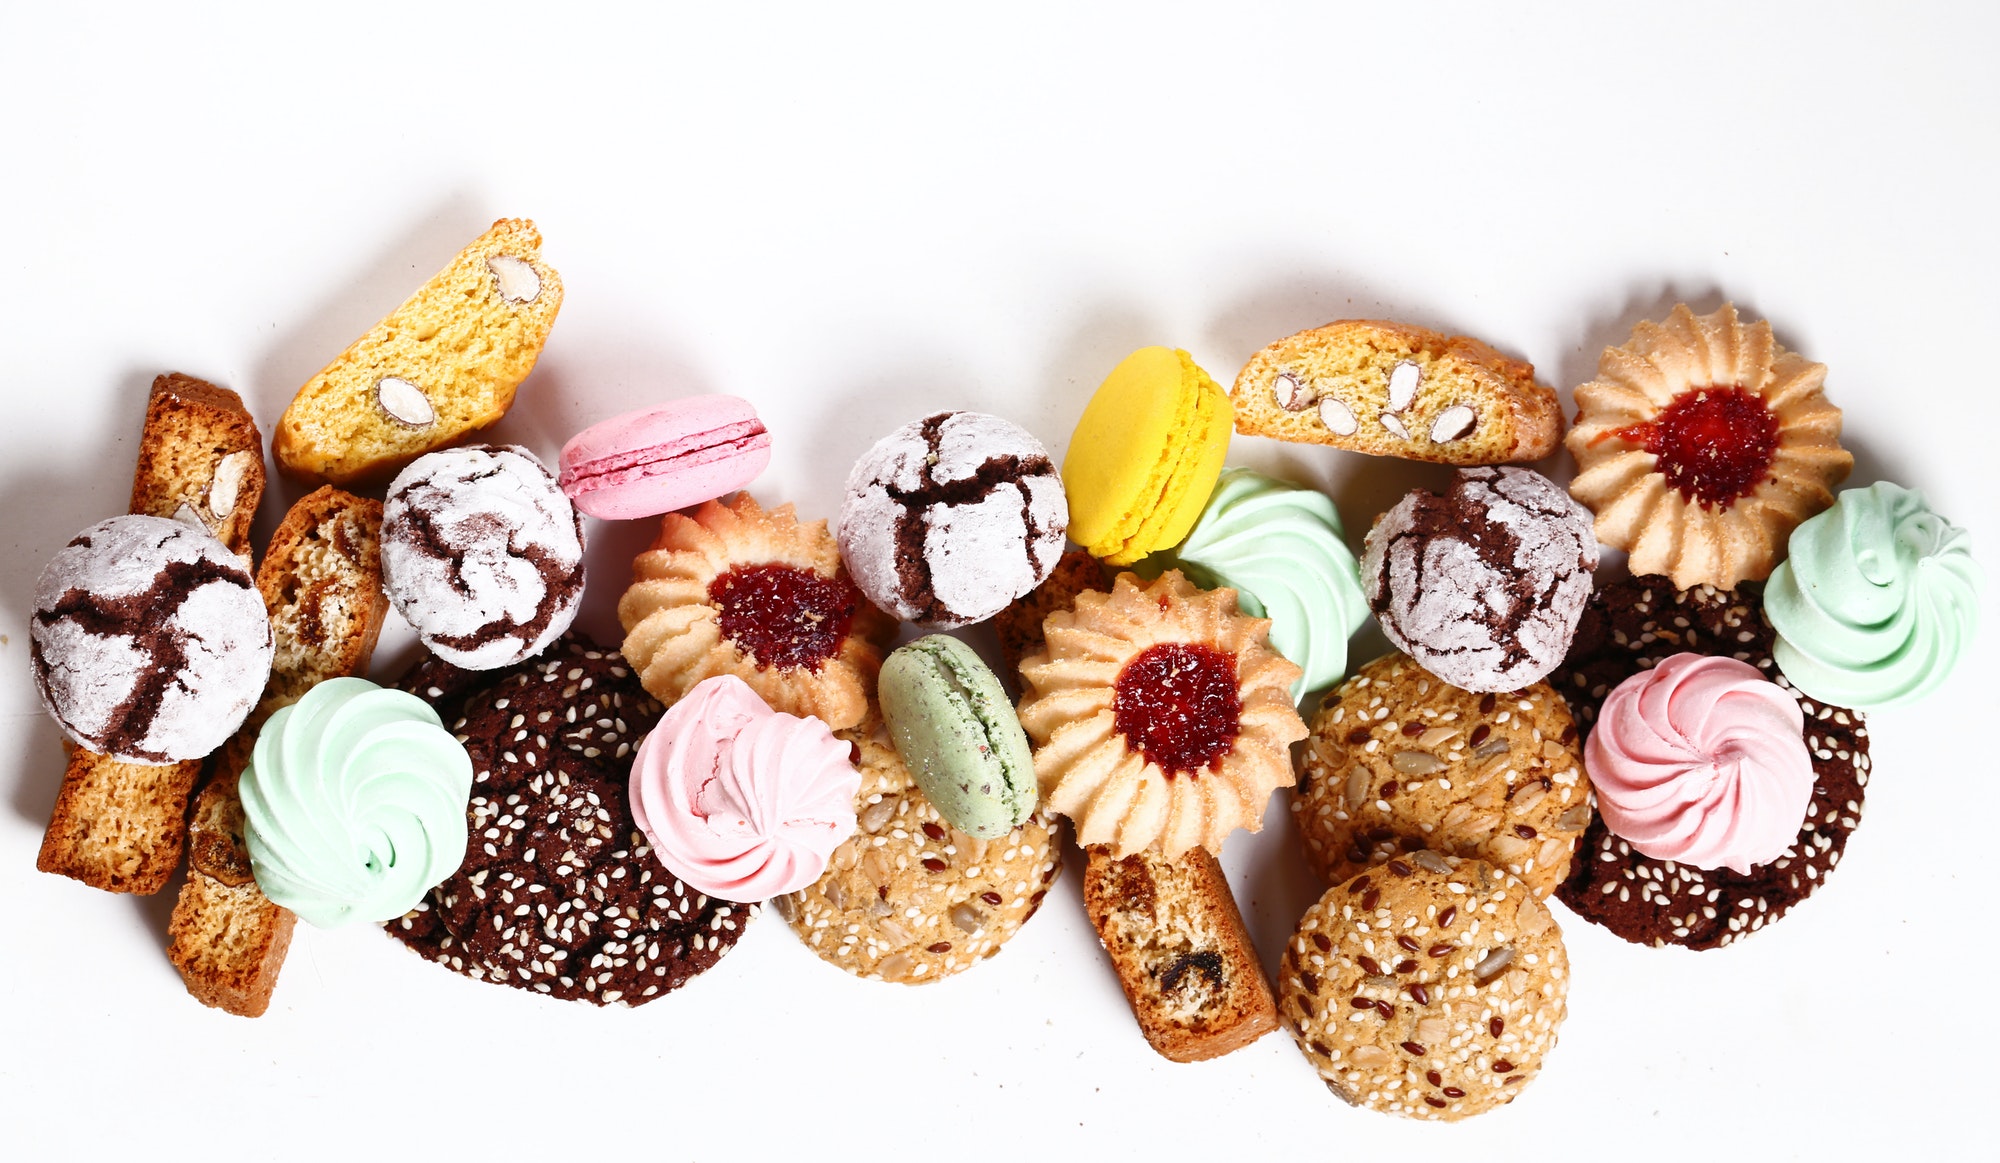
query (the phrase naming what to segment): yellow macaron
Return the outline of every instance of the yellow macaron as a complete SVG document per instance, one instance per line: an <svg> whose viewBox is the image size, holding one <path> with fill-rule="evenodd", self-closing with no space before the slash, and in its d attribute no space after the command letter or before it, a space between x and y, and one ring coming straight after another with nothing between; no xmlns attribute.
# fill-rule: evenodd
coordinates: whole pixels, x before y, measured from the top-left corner
<svg viewBox="0 0 2000 1163"><path fill-rule="evenodd" d="M1129 565L1151 552L1176 546L1191 530L1218 479L1233 428L1233 407L1225 391L1182 350L1150 346L1133 353L1114 369L1089 402L1073 433L1061 470L1070 510L1069 537L1111 565Z"/></svg>

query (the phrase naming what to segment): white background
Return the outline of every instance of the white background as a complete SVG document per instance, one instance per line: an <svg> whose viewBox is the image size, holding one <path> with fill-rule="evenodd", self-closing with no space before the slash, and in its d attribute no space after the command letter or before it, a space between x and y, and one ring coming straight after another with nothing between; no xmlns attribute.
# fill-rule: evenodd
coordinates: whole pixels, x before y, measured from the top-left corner
<svg viewBox="0 0 2000 1163"><path fill-rule="evenodd" d="M1994 1098L1990 830L2000 811L1993 736L1995 591L1970 666L1920 708L1876 715L1867 817L1830 884L1788 920L1738 947L1698 955L1633 947L1562 913L1574 967L1569 1021L1541 1079L1512 1107L1458 1127L1419 1126L1340 1106L1282 1034L1210 1064L1171 1065L1146 1048L1080 909L1074 861L1044 910L997 960L919 989L859 981L821 963L769 914L710 975L644 1009L601 1011L471 982L423 962L375 930L299 931L268 1016L248 1022L194 1004L162 953L171 897L114 897L32 869L63 759L30 685L25 626L34 574L68 535L124 508L147 383L174 368L239 390L268 434L296 387L500 215L534 217L567 296L544 358L495 434L551 456L584 423L667 397L721 390L754 400L776 437L757 495L831 517L850 461L895 424L947 406L1004 413L1061 451L1089 390L1135 346L1182 345L1224 383L1261 344L1340 316L1386 316L1478 336L1530 361L1565 396L1636 320L1730 299L1830 370L1861 484L1883 478L1922 488L1993 568L2000 537L1993 473L2000 21L1993 6L1496 5L1105 10L992 4L557 16L567 6L267 6L211 16L24 3L0 7L0 393L0 949L0 1154L23 1156L325 1156L453 1150L526 1158L1025 1156L1207 1160L1264 1148L1361 1159L1385 1149L1468 1158L1836 1156L1963 1135ZM1230 459L1327 486L1358 535L1401 492L1443 471L1239 437ZM1264 833L1232 840L1224 859L1269 964L1312 894L1278 796ZM602 634L647 526L594 524L590 625ZM288 482L266 493L263 533L301 490ZM402 627L385 636L380 672L411 656Z"/></svg>

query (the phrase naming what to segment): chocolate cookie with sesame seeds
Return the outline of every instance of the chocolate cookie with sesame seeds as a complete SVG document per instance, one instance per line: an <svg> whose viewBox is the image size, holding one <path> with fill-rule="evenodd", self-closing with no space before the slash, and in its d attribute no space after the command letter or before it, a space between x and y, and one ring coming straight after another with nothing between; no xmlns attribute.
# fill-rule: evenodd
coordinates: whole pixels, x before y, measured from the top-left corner
<svg viewBox="0 0 2000 1163"><path fill-rule="evenodd" d="M474 785L468 808L469 841L463 866L387 930L423 956L473 978L594 1004L642 1004L670 992L713 965L734 945L756 908L708 898L683 884L656 861L632 817L627 784L636 743L664 713L619 655L571 634L524 664L499 672L467 672L431 657L420 663L398 684L432 704L473 757Z"/></svg>
<svg viewBox="0 0 2000 1163"><path fill-rule="evenodd" d="M1569 968L1561 931L1549 911L1519 879L1491 865L1423 850L1396 858L1329 890L1305 913L1283 956L1279 973L1280 1015L1332 1094L1353 1105L1411 1118L1456 1121L1511 1102L1537 1073L1565 1016Z"/></svg>
<svg viewBox="0 0 2000 1163"><path fill-rule="evenodd" d="M1704 950L1725 946L1776 921L1817 889L1838 862L1860 818L1870 769L1868 729L1860 712L1826 705L1793 689L1773 661L1774 633L1763 617L1760 584L1746 583L1734 591L1705 586L1680 592L1663 575L1633 577L1598 589L1584 614L1568 658L1549 680L1565 695L1586 738L1607 695L1624 680L1676 653L1691 652L1745 661L1797 698L1804 714L1806 742L1814 775L1812 798L1796 841L1776 860L1742 875L1727 868L1703 869L1643 855L1596 819L1586 832L1558 897L1579 915L1634 943Z"/></svg>
<svg viewBox="0 0 2000 1163"><path fill-rule="evenodd" d="M1584 773L1578 733L1566 703L1545 681L1506 693L1469 691L1447 684L1398 651L1370 662L1325 696L1314 718L1291 806L1307 860L1328 885L1339 883L1402 852L1427 848L1446 854L1486 860L1524 880L1540 899L1552 894L1567 875L1576 846L1592 816L1592 789Z"/></svg>
<svg viewBox="0 0 2000 1163"><path fill-rule="evenodd" d="M1037 813L1004 837L983 841L952 828L922 794L897 752L873 705L862 725L835 734L848 743L863 778L856 798L857 832L832 852L824 875L808 888L774 898L770 903L819 957L861 978L920 985L956 974L994 955L1038 909L1061 868L1055 822Z"/></svg>

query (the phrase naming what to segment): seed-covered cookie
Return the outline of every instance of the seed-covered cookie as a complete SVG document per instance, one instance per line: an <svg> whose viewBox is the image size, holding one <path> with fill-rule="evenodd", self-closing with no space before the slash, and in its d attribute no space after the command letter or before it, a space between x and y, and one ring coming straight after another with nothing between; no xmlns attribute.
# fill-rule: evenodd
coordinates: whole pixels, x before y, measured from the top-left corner
<svg viewBox="0 0 2000 1163"><path fill-rule="evenodd" d="M413 670L400 685L432 703L473 757L474 785L468 809L469 841L463 866L387 930L420 954L468 976L567 999L639 1005L670 992L713 965L736 941L757 907L711 899L684 885L657 861L632 818L627 785L635 745L663 714L620 656L569 636L521 667L471 676L432 659Z"/></svg>
<svg viewBox="0 0 2000 1163"><path fill-rule="evenodd" d="M1487 864L1423 851L1403 856L1329 891L1305 914L1282 959L1280 1014L1332 1093L1352 1104L1407 1117L1455 1121L1511 1102L1537 1073L1565 1015L1568 961L1560 930L1550 913L1519 880Z"/></svg>
<svg viewBox="0 0 2000 1163"><path fill-rule="evenodd" d="M955 974L998 952L1038 908L1061 867L1053 822L1038 813L1004 837L984 842L950 827L918 789L873 709L860 727L835 733L850 743L863 779L857 799L858 831L832 854L826 873L809 888L774 898L771 903L818 956L860 977L918 985Z"/></svg>
<svg viewBox="0 0 2000 1163"><path fill-rule="evenodd" d="M1612 584L1596 592L1581 622L1569 657L1550 679L1574 707L1578 727L1587 738L1605 699L1621 682L1675 654L1689 652L1745 661L1799 700L1814 779L1811 800L1796 840L1778 859L1740 874L1728 868L1704 869L1640 854L1598 819L1589 828L1558 895L1571 909L1631 942L1658 946L1672 944L1698 950L1724 946L1779 919L1821 885L1839 860L1850 833L1858 826L1870 771L1869 734L1862 713L1808 698L1791 687L1772 658L1774 634L1762 616L1761 587L1752 582L1733 592L1704 585L1678 592L1664 575L1643 575Z"/></svg>
<svg viewBox="0 0 2000 1163"><path fill-rule="evenodd" d="M1405 852L1428 848L1450 855L1485 860L1524 880L1539 898L1547 897L1567 874L1572 853L1592 817L1590 788L1583 769L1578 734L1565 701L1544 681L1507 694L1469 692L1445 683L1399 652L1372 661L1321 700L1292 804L1308 862L1331 885Z"/></svg>

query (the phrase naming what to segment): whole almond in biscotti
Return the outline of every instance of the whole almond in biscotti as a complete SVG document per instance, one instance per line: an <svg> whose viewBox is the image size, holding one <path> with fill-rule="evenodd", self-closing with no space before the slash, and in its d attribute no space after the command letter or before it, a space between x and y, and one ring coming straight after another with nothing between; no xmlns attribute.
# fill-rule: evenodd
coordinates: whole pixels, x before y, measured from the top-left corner
<svg viewBox="0 0 2000 1163"><path fill-rule="evenodd" d="M1386 321L1344 320L1299 333L1262 349L1243 368L1230 392L1238 432L1296 442L1321 444L1376 455L1459 465L1478 465L1533 461L1554 451L1564 423L1554 390L1534 381L1532 365L1503 355L1479 340Z"/></svg>
<svg viewBox="0 0 2000 1163"><path fill-rule="evenodd" d="M303 385L281 419L273 440L274 456L285 470L304 479L338 484L387 478L415 458L498 421L511 406L517 388L534 367L562 301L562 281L540 254L541 235L529 219L499 220L405 302Z"/></svg>

